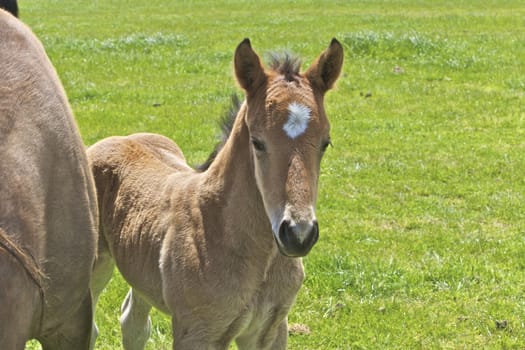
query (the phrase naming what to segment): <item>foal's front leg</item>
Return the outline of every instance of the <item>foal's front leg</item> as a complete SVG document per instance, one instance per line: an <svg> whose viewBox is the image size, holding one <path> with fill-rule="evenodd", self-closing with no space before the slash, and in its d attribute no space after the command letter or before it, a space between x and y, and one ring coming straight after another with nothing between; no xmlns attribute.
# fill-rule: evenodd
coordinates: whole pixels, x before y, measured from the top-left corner
<svg viewBox="0 0 525 350"><path fill-rule="evenodd" d="M239 350L285 350L287 346L288 332L287 320L285 317L279 324L268 329L259 329L255 332L243 335L236 339L236 345Z"/></svg>
<svg viewBox="0 0 525 350"><path fill-rule="evenodd" d="M120 319L121 328L122 332L123 346L125 350L143 350L149 337L151 332L151 321L149 314L152 306L136 293L133 292L133 289L130 289L122 305L121 309L122 313Z"/></svg>
<svg viewBox="0 0 525 350"><path fill-rule="evenodd" d="M276 332L276 336L273 341L273 344L268 348L271 349L283 350L287 348L288 334L288 326L287 319L284 319L278 327Z"/></svg>
<svg viewBox="0 0 525 350"><path fill-rule="evenodd" d="M230 342L222 340L214 340L210 339L210 328L203 325L197 326L190 330L178 324L174 316L172 319L173 349L174 350L227 350Z"/></svg>

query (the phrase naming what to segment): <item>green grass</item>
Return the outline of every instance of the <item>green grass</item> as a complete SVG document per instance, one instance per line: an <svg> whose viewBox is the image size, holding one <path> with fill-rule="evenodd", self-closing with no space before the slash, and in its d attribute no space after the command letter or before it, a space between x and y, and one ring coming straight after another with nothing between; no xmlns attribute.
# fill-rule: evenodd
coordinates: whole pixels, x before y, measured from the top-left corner
<svg viewBox="0 0 525 350"><path fill-rule="evenodd" d="M333 146L323 160L318 211L321 230L320 241L305 261L307 276L289 320L310 327L310 335L291 335L289 349L524 349L525 345L525 215L523 208L525 181L525 33L523 29L525 10L521 1L257 1L60 1L26 0L21 2L21 15L42 40L61 77L86 144L111 135L144 131L160 133L176 140L192 164L204 160L215 143L217 119L227 107L230 94L238 90L232 76L232 53L239 41L248 36L259 53L286 48L303 56L306 67L335 36L345 45L345 67L337 89L327 96L326 107L332 123ZM119 307L128 287L117 275L104 293L96 318L102 332L96 349L120 349ZM170 326L167 317L154 312L154 332L147 349L170 349Z"/></svg>

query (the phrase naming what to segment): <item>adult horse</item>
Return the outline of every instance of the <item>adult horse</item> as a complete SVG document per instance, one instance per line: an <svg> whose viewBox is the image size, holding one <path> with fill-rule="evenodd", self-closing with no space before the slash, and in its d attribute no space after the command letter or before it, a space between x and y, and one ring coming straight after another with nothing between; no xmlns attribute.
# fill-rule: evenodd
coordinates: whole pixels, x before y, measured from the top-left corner
<svg viewBox="0 0 525 350"><path fill-rule="evenodd" d="M92 326L92 309L89 283L96 250L97 205L93 180L83 145L62 87L56 73L41 44L28 27L6 12L0 9L0 263L0 349L23 350L27 339L37 338L45 349L88 349Z"/></svg>
<svg viewBox="0 0 525 350"><path fill-rule="evenodd" d="M285 349L287 342L287 315L304 278L301 257L307 254L318 239L318 223L314 214L321 157L330 142L329 124L323 105L324 93L332 87L340 73L343 60L343 48L335 39L304 74L299 73L299 62L286 55L284 60L277 60L266 71L246 38L236 49L234 63L237 80L246 93L246 98L234 120L231 132L224 145L206 170L198 172L188 166L178 146L163 136L151 134L137 134L126 137L112 137L99 142L88 149L97 187L101 225L98 256L92 284L95 300L109 279L115 263L131 287L122 307L121 325L124 349L143 349L150 333L149 311L153 306L172 316L173 349L225 349L235 340L239 349Z"/></svg>

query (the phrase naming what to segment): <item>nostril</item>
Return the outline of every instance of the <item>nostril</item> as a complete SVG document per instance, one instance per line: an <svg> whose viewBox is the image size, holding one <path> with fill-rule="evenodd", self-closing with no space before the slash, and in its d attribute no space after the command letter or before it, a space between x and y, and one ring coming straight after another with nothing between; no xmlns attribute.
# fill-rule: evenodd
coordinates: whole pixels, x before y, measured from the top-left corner
<svg viewBox="0 0 525 350"><path fill-rule="evenodd" d="M279 237L282 243L283 242L284 243L288 241L288 236L289 238L291 229L290 227L290 221L288 220L283 220L283 221L280 226L279 233Z"/></svg>
<svg viewBox="0 0 525 350"><path fill-rule="evenodd" d="M316 219L313 223L312 233L313 238L313 242L312 245L316 243L318 239L319 235L319 226L317 221Z"/></svg>

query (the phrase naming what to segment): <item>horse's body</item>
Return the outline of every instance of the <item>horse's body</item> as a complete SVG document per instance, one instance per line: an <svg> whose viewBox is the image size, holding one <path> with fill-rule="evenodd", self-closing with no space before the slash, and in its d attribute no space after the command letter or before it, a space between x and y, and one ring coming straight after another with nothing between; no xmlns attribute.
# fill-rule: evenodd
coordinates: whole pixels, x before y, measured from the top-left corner
<svg viewBox="0 0 525 350"><path fill-rule="evenodd" d="M101 141L88 149L97 187L101 224L98 259L92 283L95 299L110 279L114 263L132 288L122 307L121 324L125 349L143 349L151 326L148 314L152 306L172 316L173 349L226 349L234 339L240 349L285 349L287 342L287 314L301 285L304 274L300 256L306 255L317 239L318 229L314 210L320 159L329 139L329 127L322 104L324 93L332 87L340 72L343 57L341 45L335 40L304 76L298 73L299 66L291 61L266 72L246 39L237 49L235 57L236 76L248 95L234 122L230 136L207 170L198 173L189 167L177 145L161 135L139 134L126 137L112 137Z"/></svg>
<svg viewBox="0 0 525 350"><path fill-rule="evenodd" d="M96 245L97 210L94 184L83 145L61 84L40 42L25 25L4 11L0 9L0 348L12 350L24 349L27 339L37 338L45 349L88 349L92 326L92 310L89 282L94 261Z"/></svg>

